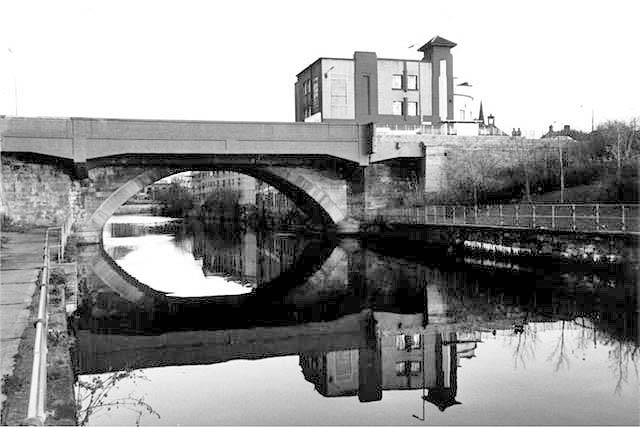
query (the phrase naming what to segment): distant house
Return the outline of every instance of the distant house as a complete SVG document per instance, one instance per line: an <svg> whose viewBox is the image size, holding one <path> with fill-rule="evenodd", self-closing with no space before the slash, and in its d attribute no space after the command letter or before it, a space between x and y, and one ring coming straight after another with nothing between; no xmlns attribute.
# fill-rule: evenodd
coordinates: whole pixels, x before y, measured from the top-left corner
<svg viewBox="0 0 640 427"><path fill-rule="evenodd" d="M570 125L564 125L562 129L557 131L553 129L553 125L549 125L549 131L540 138L561 138L567 140L578 141L585 140L589 135L581 131L570 128Z"/></svg>

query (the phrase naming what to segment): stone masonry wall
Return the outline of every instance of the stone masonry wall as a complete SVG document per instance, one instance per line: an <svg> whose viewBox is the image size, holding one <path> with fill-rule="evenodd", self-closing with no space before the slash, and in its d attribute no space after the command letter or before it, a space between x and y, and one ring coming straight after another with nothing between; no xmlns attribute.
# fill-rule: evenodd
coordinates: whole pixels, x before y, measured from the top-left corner
<svg viewBox="0 0 640 427"><path fill-rule="evenodd" d="M81 209L82 201L80 184L74 181L66 174L62 168L54 164L46 164L28 163L13 157L2 156L2 165L1 202L0 209L1 213L9 218L13 223L26 226L63 226L69 217L76 218Z"/></svg>
<svg viewBox="0 0 640 427"><path fill-rule="evenodd" d="M375 211L406 206L412 206L421 195L420 184L421 180L420 174L421 168L419 159L404 159L400 160L393 160L380 163L372 164L365 169L365 213L369 214Z"/></svg>
<svg viewBox="0 0 640 427"><path fill-rule="evenodd" d="M532 139L516 138L501 136L468 136L426 135L411 133L403 133L391 134L380 133L375 135L372 144L373 153L372 157L373 161L392 159L399 161L408 161L415 158L423 158L423 189L432 196L445 195L451 191L450 185L447 181L446 172L447 167L454 166L458 170L466 170L477 169L486 164L492 169L502 168L512 166L518 163L524 158L532 159L542 155L545 151L557 157L557 140ZM563 145L576 144L576 141L564 141Z"/></svg>

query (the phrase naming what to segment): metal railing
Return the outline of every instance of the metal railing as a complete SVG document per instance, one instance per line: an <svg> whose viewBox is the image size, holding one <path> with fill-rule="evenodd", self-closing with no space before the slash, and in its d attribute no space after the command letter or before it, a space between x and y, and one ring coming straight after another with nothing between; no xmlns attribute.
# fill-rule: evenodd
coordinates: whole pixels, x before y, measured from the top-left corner
<svg viewBox="0 0 640 427"><path fill-rule="evenodd" d="M459 128L471 126L476 128L474 133L466 136L508 136L495 127L484 127L480 126L480 122L444 122L439 125L407 124L398 124L394 123L388 124L380 123L375 125L376 132L381 133L403 133L439 136L449 135L454 136L459 134ZM468 128L464 130L470 130ZM465 133L463 131L461 135Z"/></svg>
<svg viewBox="0 0 640 427"><path fill-rule="evenodd" d="M447 225L468 225L544 229L583 232L620 232L635 233L640 232L640 204L500 204L498 205L472 206L435 205L413 208L386 209L367 213L366 218L368 222L382 221L392 223Z"/></svg>
<svg viewBox="0 0 640 427"><path fill-rule="evenodd" d="M57 263L62 262L68 234L71 228L71 221L67 221L64 227L51 227L46 230L45 237L42 272L40 277L39 292L38 316L34 324L36 329L35 336L32 369L26 425L44 425L46 418L47 365L48 315L47 311L48 297L48 288L51 266L51 248L57 248ZM58 232L58 244L50 245L51 236L54 230Z"/></svg>

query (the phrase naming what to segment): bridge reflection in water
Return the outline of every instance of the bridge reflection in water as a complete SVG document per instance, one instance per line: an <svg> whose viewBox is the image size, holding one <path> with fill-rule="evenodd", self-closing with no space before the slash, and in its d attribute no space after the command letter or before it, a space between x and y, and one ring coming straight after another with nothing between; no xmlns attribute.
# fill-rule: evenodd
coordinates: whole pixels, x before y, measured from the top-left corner
<svg viewBox="0 0 640 427"><path fill-rule="evenodd" d="M472 358L485 337L503 333L525 336L533 324L564 330L565 322L587 329L594 339L605 337L638 348L637 290L628 277L608 274L542 273L486 268L481 262L461 268L460 260L434 259L428 262L387 255L362 247L357 240L329 242L276 235L269 236L245 234L244 238L189 231L173 225L177 243L188 246L196 258L202 259L203 272L245 281L253 291L242 295L190 298L173 297L149 288L124 272L104 251L82 253L87 295L78 312L76 373L91 374L153 367L219 363L239 359L258 359L298 354L302 374L323 397L356 396L362 402L381 400L384 390L424 389L423 399L442 410L457 404L458 370L465 359Z"/></svg>

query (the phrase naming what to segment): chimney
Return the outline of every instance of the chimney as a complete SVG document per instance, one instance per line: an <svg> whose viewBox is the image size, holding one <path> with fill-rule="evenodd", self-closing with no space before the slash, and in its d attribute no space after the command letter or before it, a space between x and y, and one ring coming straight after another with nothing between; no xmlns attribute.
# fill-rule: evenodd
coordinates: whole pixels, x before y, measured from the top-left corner
<svg viewBox="0 0 640 427"><path fill-rule="evenodd" d="M570 125L564 125L563 131L566 135L570 130Z"/></svg>

